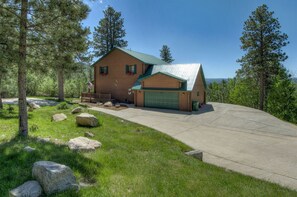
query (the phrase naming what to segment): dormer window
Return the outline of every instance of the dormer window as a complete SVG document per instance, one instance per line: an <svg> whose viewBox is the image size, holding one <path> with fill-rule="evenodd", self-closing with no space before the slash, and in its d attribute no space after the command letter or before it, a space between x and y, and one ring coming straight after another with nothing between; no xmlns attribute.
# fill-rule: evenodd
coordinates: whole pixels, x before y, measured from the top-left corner
<svg viewBox="0 0 297 197"><path fill-rule="evenodd" d="M137 73L136 69L136 65L126 65L126 74L131 75L133 75Z"/></svg>
<svg viewBox="0 0 297 197"><path fill-rule="evenodd" d="M100 75L107 75L108 73L108 66L101 66L99 71L100 73Z"/></svg>

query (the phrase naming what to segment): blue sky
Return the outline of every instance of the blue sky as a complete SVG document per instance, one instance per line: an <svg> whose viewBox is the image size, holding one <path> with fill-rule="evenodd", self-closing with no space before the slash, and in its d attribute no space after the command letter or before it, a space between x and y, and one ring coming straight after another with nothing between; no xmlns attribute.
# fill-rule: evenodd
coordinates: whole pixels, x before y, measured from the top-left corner
<svg viewBox="0 0 297 197"><path fill-rule="evenodd" d="M126 36L125 38L128 42L128 49L150 54L159 57L161 47L164 43L170 47L172 55L175 60L173 63L202 63L206 78L221 78L234 77L236 70L241 67L236 61L244 54L240 47L240 37L242 33L244 22L252 12L259 6L263 4L267 4L270 10L275 12L274 17L278 18L282 26L282 32L288 34L290 43L289 45L283 48L289 57L284 64L289 71L297 78L297 0L194 0L99 0L97 1L86 1L92 10L88 18L84 21L84 25L91 27L91 32L98 25L98 21L103 17L103 11L108 5L112 6L116 10L121 12L124 19L124 27L126 30Z"/></svg>

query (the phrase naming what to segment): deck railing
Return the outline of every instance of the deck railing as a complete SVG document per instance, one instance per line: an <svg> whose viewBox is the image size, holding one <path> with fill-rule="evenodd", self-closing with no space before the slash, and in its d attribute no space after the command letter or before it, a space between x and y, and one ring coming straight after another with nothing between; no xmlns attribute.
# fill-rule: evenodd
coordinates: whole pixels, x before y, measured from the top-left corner
<svg viewBox="0 0 297 197"><path fill-rule="evenodd" d="M81 93L81 102L90 102L94 103L99 102L103 102L110 101L111 99L111 94L109 93Z"/></svg>

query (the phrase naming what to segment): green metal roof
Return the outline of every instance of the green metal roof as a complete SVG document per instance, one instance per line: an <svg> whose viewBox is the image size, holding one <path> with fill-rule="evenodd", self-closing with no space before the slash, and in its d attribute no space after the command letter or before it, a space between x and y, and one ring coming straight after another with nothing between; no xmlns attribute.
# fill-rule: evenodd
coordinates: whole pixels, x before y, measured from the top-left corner
<svg viewBox="0 0 297 197"><path fill-rule="evenodd" d="M146 64L156 65L163 64L167 64L167 63L160 59L154 56L138 52L122 48L118 47L114 47L126 53L143 62Z"/></svg>
<svg viewBox="0 0 297 197"><path fill-rule="evenodd" d="M114 48L104 55L98 60L92 65L94 65L109 54L113 51L117 49L122 51L135 58L141 61L146 64L155 65L163 64L167 64L167 63L160 59L151 55L146 54L130 50L118 47L114 47Z"/></svg>
<svg viewBox="0 0 297 197"><path fill-rule="evenodd" d="M140 76L138 80L135 83L132 88L134 90L138 90L142 89L141 84L141 80L148 77L158 73L167 73L180 79L184 79L185 81L182 86L180 90L187 91L192 91L196 80L197 79L199 70L201 70L202 78L205 87L206 84L204 79L204 75L203 73L201 64L174 64L170 65L166 64L168 65L154 65L150 67L149 68L144 75Z"/></svg>
<svg viewBox="0 0 297 197"><path fill-rule="evenodd" d="M155 73L151 75L143 76L143 77L139 79L141 81L147 78L149 78L155 75L160 74L165 75L178 80L180 81L184 81L183 82L187 80L184 79L179 77L167 72L159 72Z"/></svg>

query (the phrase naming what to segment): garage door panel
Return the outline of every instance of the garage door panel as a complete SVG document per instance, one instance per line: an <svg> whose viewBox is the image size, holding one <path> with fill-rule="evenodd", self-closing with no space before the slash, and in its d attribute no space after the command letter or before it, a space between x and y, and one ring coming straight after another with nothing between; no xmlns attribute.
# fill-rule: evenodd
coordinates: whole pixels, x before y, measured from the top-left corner
<svg viewBox="0 0 297 197"><path fill-rule="evenodd" d="M174 92L145 92L145 97L144 99L145 103L145 107L166 108L167 109L179 109L179 97L178 93Z"/></svg>

